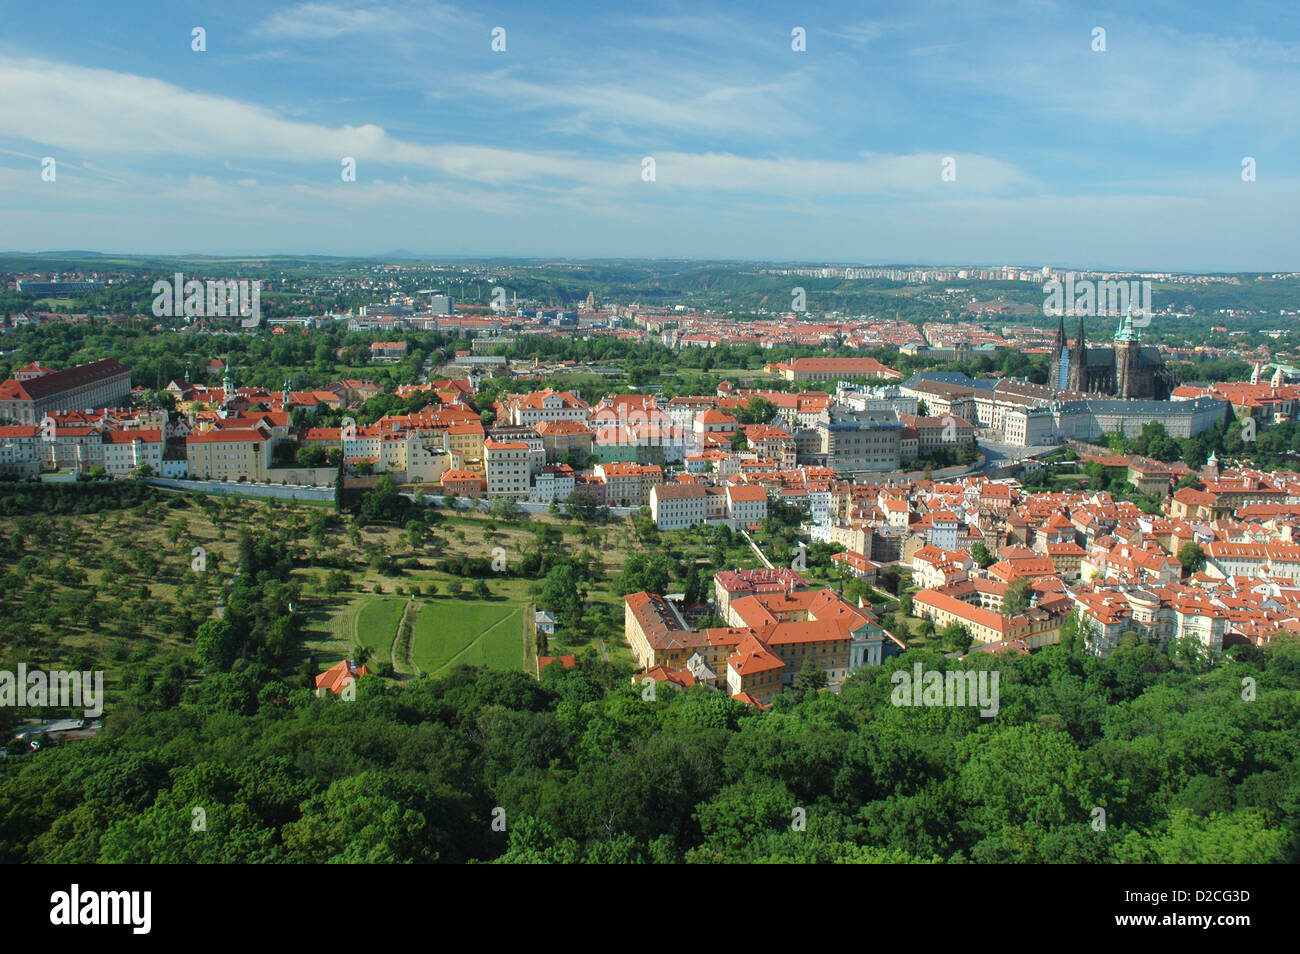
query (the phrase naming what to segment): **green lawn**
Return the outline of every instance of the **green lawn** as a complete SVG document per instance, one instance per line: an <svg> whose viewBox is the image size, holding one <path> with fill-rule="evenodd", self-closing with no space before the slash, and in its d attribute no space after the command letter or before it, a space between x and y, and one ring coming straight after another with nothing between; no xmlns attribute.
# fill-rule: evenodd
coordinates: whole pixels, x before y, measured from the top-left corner
<svg viewBox="0 0 1300 954"><path fill-rule="evenodd" d="M422 672L437 676L455 664L479 665L491 668L521 670L524 664L523 607L517 603L438 599L424 603L414 625L413 660Z"/></svg>
<svg viewBox="0 0 1300 954"><path fill-rule="evenodd" d="M365 601L356 615L354 636L366 647L374 652L377 657L387 660L404 610L410 597L376 595Z"/></svg>

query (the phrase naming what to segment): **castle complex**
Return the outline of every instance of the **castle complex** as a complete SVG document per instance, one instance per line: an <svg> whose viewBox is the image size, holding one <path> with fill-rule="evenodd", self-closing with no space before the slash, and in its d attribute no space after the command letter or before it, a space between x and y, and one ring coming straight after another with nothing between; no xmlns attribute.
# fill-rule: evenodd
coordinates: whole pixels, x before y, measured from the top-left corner
<svg viewBox="0 0 1300 954"><path fill-rule="evenodd" d="M1158 348L1153 345L1140 345L1140 333L1132 326L1131 309L1121 321L1110 347L1089 347L1086 342L1083 316L1079 318L1077 335L1072 343L1066 341L1063 314L1058 327L1053 353L1051 385L1071 391L1130 399L1168 400L1173 386L1171 375Z"/></svg>

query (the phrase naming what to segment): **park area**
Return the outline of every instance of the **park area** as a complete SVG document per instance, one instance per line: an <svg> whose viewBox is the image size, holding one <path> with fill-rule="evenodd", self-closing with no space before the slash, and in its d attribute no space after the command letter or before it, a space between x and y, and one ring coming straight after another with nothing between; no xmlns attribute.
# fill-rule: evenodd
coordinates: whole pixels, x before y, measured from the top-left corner
<svg viewBox="0 0 1300 954"><path fill-rule="evenodd" d="M489 601L444 598L411 598L407 596L361 594L342 601L327 615L312 621L317 638L309 641L309 648L324 664L345 657L357 643L369 651L370 665L390 661L396 674L442 675L453 666L461 664L501 669L529 670L533 664L526 650L525 612L530 604L503 600ZM404 616L411 627L410 640L399 639L399 628Z"/></svg>
<svg viewBox="0 0 1300 954"><path fill-rule="evenodd" d="M452 666L462 664L499 669L519 669L524 667L526 658L523 608L519 604L465 601L432 601L422 604L414 624L410 656L418 670L429 675L442 675Z"/></svg>

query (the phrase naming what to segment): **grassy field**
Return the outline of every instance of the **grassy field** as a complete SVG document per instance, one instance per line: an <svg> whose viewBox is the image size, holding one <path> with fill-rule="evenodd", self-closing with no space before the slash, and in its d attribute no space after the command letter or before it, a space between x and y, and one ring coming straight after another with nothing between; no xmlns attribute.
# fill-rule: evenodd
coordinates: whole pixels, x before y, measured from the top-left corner
<svg viewBox="0 0 1300 954"><path fill-rule="evenodd" d="M405 598L394 596L374 597L365 601L356 615L354 639L373 652L377 657L388 658L399 622L409 600Z"/></svg>
<svg viewBox="0 0 1300 954"><path fill-rule="evenodd" d="M143 506L83 515L0 518L9 566L0 569L7 586L0 594L0 608L10 619L0 626L0 659L61 668L106 668L111 686L127 659L161 665L165 656L191 654L193 630L212 614L217 599L235 568L239 530L271 530L293 543L292 579L303 586L297 604L304 635L289 665L311 660L314 671L324 670L349 654L358 641L372 652L375 662L389 662L399 622L414 592L411 662L428 673L440 672L458 663L534 671L529 636L542 581L505 574L487 578L490 599L469 595L472 582L435 568L447 558L505 556L510 572L536 545L536 525L551 525L562 533L555 552L580 554L592 564L593 576L586 581L589 633L558 633L548 644L549 654L594 653L603 646L605 658L624 664L632 660L622 636L623 601L614 588L625 562L661 552L673 562L715 558L715 548L698 532L670 533L638 541L627 518L589 527L544 515L516 523L437 508L443 519L431 527L427 541L413 547L406 533L393 526L355 526L330 514L327 526L310 529L322 509L299 502L256 500L234 496L165 494ZM755 566L758 560L735 540L723 558L726 566ZM192 548L204 547L208 566L203 573L192 568ZM347 578L341 593L325 583L337 567ZM381 558L391 555L401 567L386 566ZM398 671L410 668L399 658Z"/></svg>
<svg viewBox="0 0 1300 954"><path fill-rule="evenodd" d="M429 602L422 605L414 626L413 660L420 670L430 675L440 675L453 665L466 664L502 669L521 669L525 664L523 609L519 604L459 600Z"/></svg>

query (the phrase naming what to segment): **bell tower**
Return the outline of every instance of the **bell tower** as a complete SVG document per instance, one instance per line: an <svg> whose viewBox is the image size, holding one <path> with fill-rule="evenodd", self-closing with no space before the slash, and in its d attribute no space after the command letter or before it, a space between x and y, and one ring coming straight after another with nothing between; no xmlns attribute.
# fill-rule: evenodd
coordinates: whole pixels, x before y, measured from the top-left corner
<svg viewBox="0 0 1300 954"><path fill-rule="evenodd" d="M1087 353L1084 324L1084 317L1080 313L1074 348L1070 355L1068 384L1067 389L1085 393L1090 390L1088 378Z"/></svg>
<svg viewBox="0 0 1300 954"><path fill-rule="evenodd" d="M1065 386L1068 372L1068 362L1069 358L1066 343L1064 325L1064 309L1062 308L1058 321L1058 325L1052 354L1050 386L1059 388Z"/></svg>
<svg viewBox="0 0 1300 954"><path fill-rule="evenodd" d="M1134 396L1136 385L1134 377L1138 365L1140 333L1132 326L1131 319L1132 303L1118 326L1114 339L1116 374L1115 389L1116 395L1122 399L1128 399Z"/></svg>

